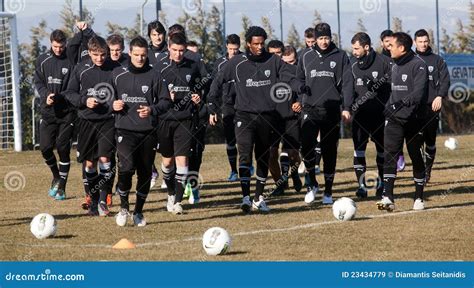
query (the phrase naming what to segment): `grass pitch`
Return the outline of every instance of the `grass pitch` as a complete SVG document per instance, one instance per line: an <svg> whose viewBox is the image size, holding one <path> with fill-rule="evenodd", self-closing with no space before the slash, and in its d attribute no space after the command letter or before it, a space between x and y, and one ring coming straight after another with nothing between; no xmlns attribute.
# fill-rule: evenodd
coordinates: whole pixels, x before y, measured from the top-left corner
<svg viewBox="0 0 474 288"><path fill-rule="evenodd" d="M474 228L472 224L474 201L474 135L458 136L459 148L453 151L444 148L445 135L438 137L438 150L431 181L425 189L426 210L418 212L412 211L414 188L411 165L407 154L408 167L398 175L395 189L397 210L393 213L378 211L375 204L375 190L370 191L368 199L360 200L355 199L356 181L352 166L352 140L346 139L340 141L334 188L334 199L345 196L356 200L358 207L356 219L349 222L337 222L332 215L331 207L322 206L319 200L316 205L308 206L303 202L304 193L294 193L291 185L285 196L269 199L268 204L272 210L267 216L256 212L245 216L238 207L241 201L240 183L226 181L229 171L224 145L207 145L201 171L202 184L200 204L184 205L185 215L177 216L166 212L166 192L159 189L161 179L150 193L144 211L148 223L146 227L118 227L113 217L103 218L86 216L80 205L83 199L80 164L72 164L65 201L55 201L46 195L51 181L49 170L43 161L39 151L21 152L0 152L0 175L3 203L0 219L0 259L19 261L62 260L130 260L251 261L255 260L336 261L354 260L381 261L414 260L474 260ZM216 257L205 256L200 238L207 228L218 226L227 229L233 238L231 250L227 255ZM38 240L29 232L29 223L34 216L42 212L51 213L58 221L58 231L55 238ZM110 247L122 238L126 238L138 245L136 249L119 251ZM376 174L374 146L370 143L367 153L368 171ZM118 197L114 195L113 213L118 210ZM136 195L131 194L132 208ZM324 183L321 174L317 181ZM269 179L267 187L274 183ZM158 156L155 163L161 163Z"/></svg>

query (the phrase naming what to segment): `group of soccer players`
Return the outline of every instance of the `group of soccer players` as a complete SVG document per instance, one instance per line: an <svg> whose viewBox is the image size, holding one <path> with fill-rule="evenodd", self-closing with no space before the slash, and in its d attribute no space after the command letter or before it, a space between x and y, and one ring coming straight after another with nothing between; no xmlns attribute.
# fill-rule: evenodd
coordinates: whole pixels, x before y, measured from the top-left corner
<svg viewBox="0 0 474 288"><path fill-rule="evenodd" d="M157 151L162 155L161 168L164 188L168 191L167 211L177 214L183 214L183 198L188 197L191 204L199 202L199 188L191 182L200 169L208 124L213 126L222 121L225 134L227 154L231 170L228 181L240 181L242 192L241 208L246 214L253 209L268 213L267 197L277 197L283 194L291 177L295 191L299 192L304 188L298 172L299 162L304 162L306 191L304 202L312 205L321 193L323 204L331 204L341 121L352 124L355 180L358 185L356 197L367 198L365 151L370 138L375 144L379 179L376 192L378 209L391 211L395 208L393 192L398 160L401 155L404 141L413 164L413 174L415 185L414 209L424 209L423 190L430 177L436 151L436 134L439 111L449 89L449 76L444 60L431 51L428 33L422 29L415 33L416 51L412 50L413 40L407 33L385 30L379 38L384 51L380 54L373 49L370 36L363 32L356 33L351 40L353 58L337 47L332 40L331 27L326 23L320 23L304 32L306 47L300 51L277 40L267 41L267 34L263 28L252 25L245 34L245 51L240 51L241 39L235 34L227 35L225 55L215 60L214 68L209 74L201 57L193 48L197 45L187 39L184 28L177 23L166 30L158 20L148 24L148 41L139 35L130 41L127 54L122 36L114 34L105 39L99 36L84 22L77 22L77 33L69 41L61 30L54 30L50 35L51 49L36 60L35 85L41 99L40 145L42 154L54 177L48 194L58 200L65 200L70 161L71 140L77 131L77 158L82 164L83 183L86 196L82 207L92 216L109 216L113 191L120 196L120 208L115 217L118 226L125 226L129 218L139 227L147 225L142 209L158 174L154 163ZM137 176L135 207L130 212L129 197L135 172ZM321 157L324 164L324 189L320 189L317 177ZM264 190L269 170L275 183L271 194L265 194ZM251 200L251 177L253 173L253 158L256 162L255 196ZM56 147L59 162L53 151Z"/></svg>

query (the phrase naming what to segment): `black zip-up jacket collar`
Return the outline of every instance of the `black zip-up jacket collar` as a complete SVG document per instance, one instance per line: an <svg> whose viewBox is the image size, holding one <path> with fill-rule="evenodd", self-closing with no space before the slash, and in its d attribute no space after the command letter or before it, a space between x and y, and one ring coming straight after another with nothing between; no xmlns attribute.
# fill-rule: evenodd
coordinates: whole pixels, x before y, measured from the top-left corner
<svg viewBox="0 0 474 288"><path fill-rule="evenodd" d="M111 75L113 69L120 66L120 64L107 58L104 63L100 67L93 64L90 59L79 63L75 68L68 85L67 89L64 93L69 102L75 106L78 111L78 116L83 119L96 121L97 120L103 120L113 118L112 111L113 94L112 87L112 79ZM95 98L99 104L96 108L92 109L86 107L87 99L92 97Z"/></svg>
<svg viewBox="0 0 474 288"><path fill-rule="evenodd" d="M40 103L42 119L48 122L53 122L58 119L62 119L74 111L74 109L64 96L63 93L66 89L74 67L72 62L67 57L67 48L60 56L56 56L51 50L48 52L39 56L36 61L34 77L34 85L40 97ZM52 93L54 94L54 105L47 105L46 102L47 96Z"/></svg>
<svg viewBox="0 0 474 288"><path fill-rule="evenodd" d="M162 77L149 65L149 61L147 61L142 68L136 68L131 62L127 68L120 67L113 70L112 75L115 99L124 101L125 105L124 110L115 112L115 128L120 129L144 132L152 130L157 126L158 120L158 116L168 111L172 105L166 83ZM146 118L140 118L137 111L142 106L149 106L151 109L151 115Z"/></svg>
<svg viewBox="0 0 474 288"><path fill-rule="evenodd" d="M365 70L372 66L373 63L376 57L376 53L375 52L371 47L367 54L362 57L359 60L358 58L357 64L360 70Z"/></svg>
<svg viewBox="0 0 474 288"><path fill-rule="evenodd" d="M151 42L149 45L148 54L148 58L150 62L150 64L154 65L154 64L158 63L161 57L159 56L163 55L167 55L168 53L168 46L166 41L163 41L160 45L159 47L153 46Z"/></svg>

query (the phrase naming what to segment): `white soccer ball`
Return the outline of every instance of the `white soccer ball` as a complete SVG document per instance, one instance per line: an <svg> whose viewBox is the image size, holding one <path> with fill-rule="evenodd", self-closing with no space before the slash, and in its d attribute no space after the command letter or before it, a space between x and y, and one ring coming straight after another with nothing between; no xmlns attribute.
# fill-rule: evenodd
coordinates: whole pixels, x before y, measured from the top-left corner
<svg viewBox="0 0 474 288"><path fill-rule="evenodd" d="M332 207L333 214L335 218L341 221L347 221L351 220L355 217L357 209L356 203L351 199L346 197L343 197L335 201Z"/></svg>
<svg viewBox="0 0 474 288"><path fill-rule="evenodd" d="M219 227L212 227L205 232L203 236L202 243L204 249L207 254L212 256L224 254L228 252L231 246L232 241L230 236L228 232L224 229Z"/></svg>
<svg viewBox="0 0 474 288"><path fill-rule="evenodd" d="M43 213L36 215L33 219L30 224L30 230L34 236L38 239L44 239L49 237L53 237L55 235L57 228L57 224L55 218L51 215L46 213Z"/></svg>
<svg viewBox="0 0 474 288"><path fill-rule="evenodd" d="M458 142L456 138L450 137L444 142L445 147L449 149L450 150L455 150L458 146Z"/></svg>

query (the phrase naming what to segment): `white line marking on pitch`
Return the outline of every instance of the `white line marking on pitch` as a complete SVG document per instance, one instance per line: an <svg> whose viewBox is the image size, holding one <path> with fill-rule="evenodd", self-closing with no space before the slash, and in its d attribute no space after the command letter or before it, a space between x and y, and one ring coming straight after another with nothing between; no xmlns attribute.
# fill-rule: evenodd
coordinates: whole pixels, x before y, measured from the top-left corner
<svg viewBox="0 0 474 288"><path fill-rule="evenodd" d="M300 225L283 228L266 229L233 233L232 236L242 236L259 234L270 233L284 232L296 230L312 228L326 225L343 223L347 221L332 220L334 221L327 221L311 223ZM0 243L0 245L35 247L60 248L78 247L83 248L112 248L112 245L102 244L84 244L80 245L68 244L35 244L13 243ZM467 208L469 207L447 207L443 208L434 208L423 210L417 210L419 211L412 210L374 215L362 216L358 218L370 218L368 219L391 217L398 216L402 216L410 214L426 212L439 211L451 209ZM201 241L202 237L189 237L189 238L156 242L148 242L135 245L137 247L158 246L186 242L197 241Z"/></svg>

